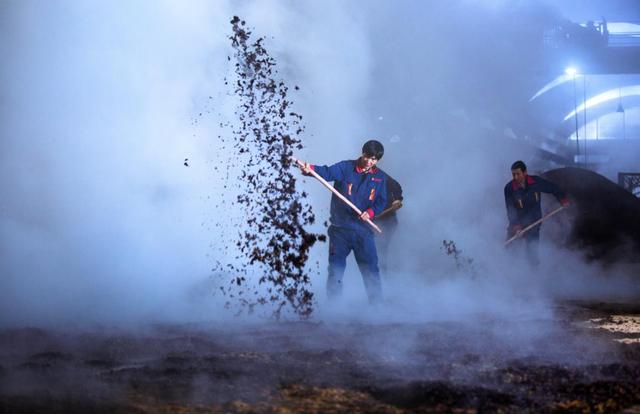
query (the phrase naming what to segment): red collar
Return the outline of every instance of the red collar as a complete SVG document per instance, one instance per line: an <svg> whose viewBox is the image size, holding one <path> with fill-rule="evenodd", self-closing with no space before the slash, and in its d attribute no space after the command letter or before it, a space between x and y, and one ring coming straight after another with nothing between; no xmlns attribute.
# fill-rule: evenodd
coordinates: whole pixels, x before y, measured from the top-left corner
<svg viewBox="0 0 640 414"><path fill-rule="evenodd" d="M359 167L356 160L356 164L355 171L358 173L362 173L366 171L364 169ZM371 168L365 173L376 173L378 170L375 166Z"/></svg>
<svg viewBox="0 0 640 414"><path fill-rule="evenodd" d="M535 183L535 181L531 176L527 175L526 178L526 183L527 185L531 185ZM514 180L512 180L512 188L514 191L518 189L520 187L518 183Z"/></svg>

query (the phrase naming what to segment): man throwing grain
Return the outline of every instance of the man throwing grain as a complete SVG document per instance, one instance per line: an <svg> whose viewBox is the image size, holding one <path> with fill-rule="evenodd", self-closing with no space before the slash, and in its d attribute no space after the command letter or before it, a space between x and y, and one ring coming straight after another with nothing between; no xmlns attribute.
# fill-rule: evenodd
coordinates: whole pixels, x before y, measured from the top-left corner
<svg viewBox="0 0 640 414"><path fill-rule="evenodd" d="M311 169L327 181L334 181L334 188L363 212L360 217L334 194L331 199L329 237L329 263L327 285L327 292L330 299L340 296L347 257L353 251L364 282L370 303L379 303L382 299L382 290L378 265L378 257L373 233L366 221L374 218L383 211L387 202L386 181L385 174L375 166L384 154L383 144L375 140L369 140L362 146L362 154L358 159L341 161L330 166L313 165L302 162L298 163L303 173L310 174Z"/></svg>

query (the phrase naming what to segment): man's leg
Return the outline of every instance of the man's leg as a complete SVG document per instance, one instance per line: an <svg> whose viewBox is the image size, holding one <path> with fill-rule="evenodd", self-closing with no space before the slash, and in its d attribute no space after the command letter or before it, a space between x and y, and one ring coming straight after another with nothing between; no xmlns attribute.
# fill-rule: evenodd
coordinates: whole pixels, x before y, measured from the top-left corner
<svg viewBox="0 0 640 414"><path fill-rule="evenodd" d="M538 225L538 229L534 229L530 231L530 233L525 236L527 253L527 258L529 262L532 266L536 267L540 264L539 255L539 239L540 233Z"/></svg>
<svg viewBox="0 0 640 414"><path fill-rule="evenodd" d="M358 236L358 242L354 246L354 252L355 258L361 272L370 303L378 303L382 301L382 289L378 264L378 258L373 234L362 234Z"/></svg>
<svg viewBox="0 0 640 414"><path fill-rule="evenodd" d="M327 294L329 299L333 299L340 296L342 289L342 282L346 265L346 259L351 250L351 243L348 234L344 234L350 230L342 229L331 225L328 230L329 240L329 261L327 285Z"/></svg>
<svg viewBox="0 0 640 414"><path fill-rule="evenodd" d="M384 233L374 238L377 247L379 268L384 277L389 277L389 253L390 243L397 226L396 222L391 221L383 223L378 223Z"/></svg>

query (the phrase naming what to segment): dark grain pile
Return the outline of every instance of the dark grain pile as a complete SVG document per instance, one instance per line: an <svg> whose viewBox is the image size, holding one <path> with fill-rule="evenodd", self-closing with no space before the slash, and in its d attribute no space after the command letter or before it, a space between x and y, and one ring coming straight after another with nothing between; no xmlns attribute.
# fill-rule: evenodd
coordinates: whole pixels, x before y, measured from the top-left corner
<svg viewBox="0 0 640 414"><path fill-rule="evenodd" d="M542 176L557 184L568 195L572 202L571 210L553 219L558 224L564 222L569 225L568 234L559 234L557 239L571 248L576 248L584 252L587 259L611 263L616 262L637 262L640 251L640 200L613 182L592 171L576 168L561 168L546 172ZM563 225L547 226L547 230L551 232L555 229L566 231Z"/></svg>
<svg viewBox="0 0 640 414"><path fill-rule="evenodd" d="M324 240L324 236L305 231L305 226L314 223L315 218L310 205L305 201L306 193L297 191L291 158L293 151L302 149L300 134L304 131L302 116L290 110L292 102L287 98L288 88L282 80L277 80L276 62L265 49L263 36L252 42L252 33L237 16L231 20L233 33L230 37L235 54L228 59L235 62L234 94L240 103L236 111L237 121L232 129L233 156L228 162L242 166L238 180L241 186L235 205L245 212L246 222L234 243L240 253L240 263L222 265L227 275L231 274L231 285L222 288L232 306L236 301L252 311L256 305L274 304L274 316L279 317L287 305L300 317L307 318L313 311L313 294L310 290L310 279L305 269L310 249L317 240ZM256 285L249 275L260 274Z"/></svg>

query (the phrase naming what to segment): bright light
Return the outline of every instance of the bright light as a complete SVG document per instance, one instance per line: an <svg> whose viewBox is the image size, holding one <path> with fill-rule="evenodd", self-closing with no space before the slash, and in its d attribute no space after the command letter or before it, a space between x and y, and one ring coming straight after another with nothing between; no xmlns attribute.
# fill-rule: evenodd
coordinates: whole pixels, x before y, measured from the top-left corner
<svg viewBox="0 0 640 414"><path fill-rule="evenodd" d="M573 76L577 74L577 69L573 67L569 67L565 69L565 73L568 75Z"/></svg>

